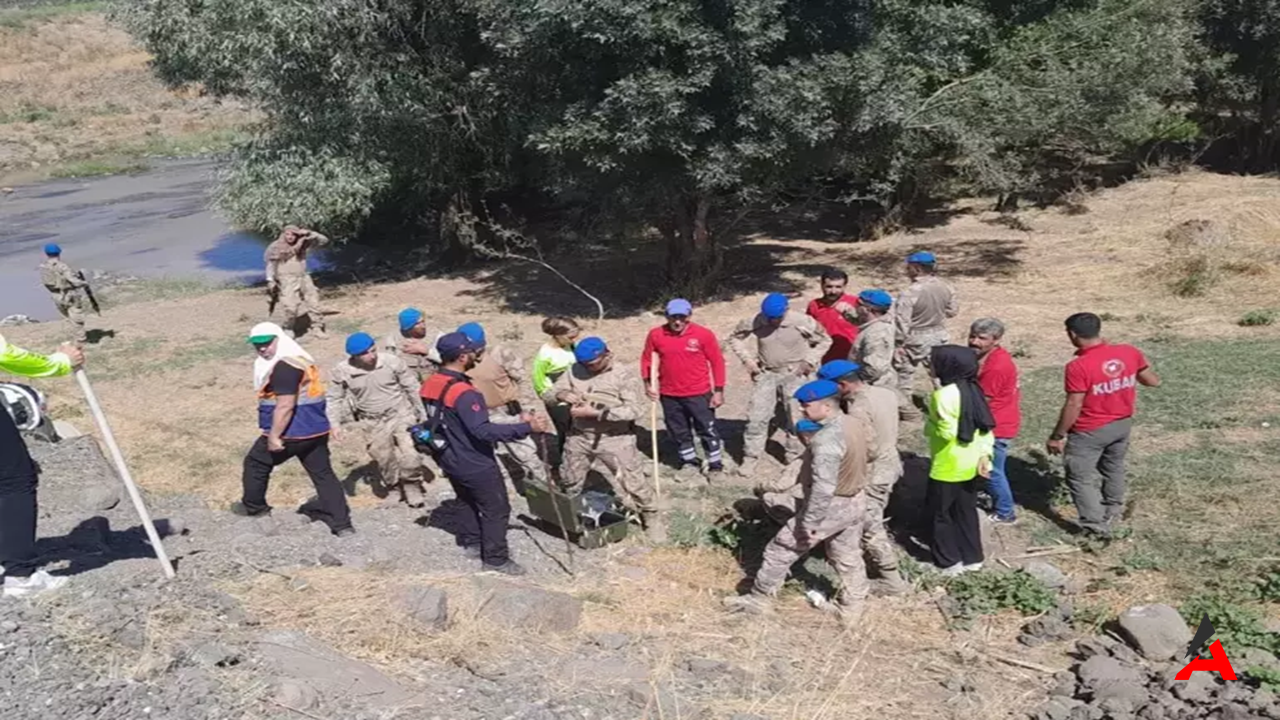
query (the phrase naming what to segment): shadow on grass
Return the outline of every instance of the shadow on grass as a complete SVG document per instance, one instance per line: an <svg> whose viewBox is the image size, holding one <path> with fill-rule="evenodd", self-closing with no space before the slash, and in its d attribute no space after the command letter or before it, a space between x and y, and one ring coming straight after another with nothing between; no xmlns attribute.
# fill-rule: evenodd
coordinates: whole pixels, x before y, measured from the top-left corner
<svg viewBox="0 0 1280 720"><path fill-rule="evenodd" d="M155 553L142 526L134 526L124 530L112 530L108 518L101 516L96 516L83 521L67 534L62 536L41 538L37 544L36 551L42 564L68 561L68 567L50 573L67 576L96 570L119 560L154 558ZM174 534L169 521L165 519L155 520L156 531L162 539ZM179 558L172 558L173 565L177 566Z"/></svg>

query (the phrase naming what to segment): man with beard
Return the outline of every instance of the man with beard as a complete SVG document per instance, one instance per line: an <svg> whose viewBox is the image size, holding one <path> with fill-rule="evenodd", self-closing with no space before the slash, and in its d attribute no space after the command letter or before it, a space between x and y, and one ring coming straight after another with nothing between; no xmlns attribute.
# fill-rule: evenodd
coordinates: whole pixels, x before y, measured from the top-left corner
<svg viewBox="0 0 1280 720"><path fill-rule="evenodd" d="M857 297L846 294L848 275L839 269L829 268L822 273L821 280L822 297L811 300L805 312L818 322L832 339L832 344L822 359L822 363L850 359L859 330L858 326L853 320L859 301Z"/></svg>

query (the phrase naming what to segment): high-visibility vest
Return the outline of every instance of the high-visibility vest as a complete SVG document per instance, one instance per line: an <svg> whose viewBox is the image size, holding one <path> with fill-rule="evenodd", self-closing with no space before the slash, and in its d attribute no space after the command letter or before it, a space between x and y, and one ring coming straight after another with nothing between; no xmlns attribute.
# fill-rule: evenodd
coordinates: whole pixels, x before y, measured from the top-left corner
<svg viewBox="0 0 1280 720"><path fill-rule="evenodd" d="M297 400L293 416L282 437L286 439L308 439L328 434L331 428L326 412L326 394L318 367L302 359L282 358L279 362L285 362L304 371L304 376L297 393ZM265 435L271 429L276 403L276 395L269 382L259 393L259 427Z"/></svg>

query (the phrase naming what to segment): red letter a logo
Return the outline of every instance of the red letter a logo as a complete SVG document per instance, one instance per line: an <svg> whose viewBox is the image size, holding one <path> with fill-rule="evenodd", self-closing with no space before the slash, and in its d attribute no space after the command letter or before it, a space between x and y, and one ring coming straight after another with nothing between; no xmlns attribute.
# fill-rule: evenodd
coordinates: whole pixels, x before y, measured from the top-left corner
<svg viewBox="0 0 1280 720"><path fill-rule="evenodd" d="M1210 658L1195 658L1179 671L1175 679L1181 681L1189 680L1192 673L1197 671L1218 672L1226 680L1236 680L1237 678L1229 660L1219 641L1215 640L1209 647Z"/></svg>

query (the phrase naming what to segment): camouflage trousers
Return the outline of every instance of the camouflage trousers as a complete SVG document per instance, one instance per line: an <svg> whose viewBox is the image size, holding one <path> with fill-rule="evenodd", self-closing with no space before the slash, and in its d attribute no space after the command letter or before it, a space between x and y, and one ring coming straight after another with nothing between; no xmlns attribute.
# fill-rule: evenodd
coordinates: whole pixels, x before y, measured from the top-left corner
<svg viewBox="0 0 1280 720"><path fill-rule="evenodd" d="M862 539L867 519L867 494L862 492L852 497L833 497L826 516L818 528L809 528L811 545L799 548L795 536L797 519L793 518L778 532L765 549L763 563L755 577L753 585L754 592L772 596L780 590L793 564L825 541L827 558L840 579L842 585L837 601L844 605L856 604L866 598L870 588L863 556Z"/></svg>
<svg viewBox="0 0 1280 720"><path fill-rule="evenodd" d="M744 457L749 458L759 458L764 455L767 442L772 433L774 420L787 434L784 444L786 462L791 462L801 454L803 448L795 434L795 424L801 417L799 404L793 397L796 390L806 382L806 377L791 372L773 371L762 371L755 379L747 411L747 423L744 435Z"/></svg>
<svg viewBox="0 0 1280 720"><path fill-rule="evenodd" d="M397 490L406 501L413 502L415 497L420 498L424 480L434 479L439 468L433 468L434 462L417 451L407 429L415 423L415 419L409 413L372 420L364 421L367 452L378 467L385 485L390 489Z"/></svg>
<svg viewBox="0 0 1280 720"><path fill-rule="evenodd" d="M498 466L504 478L518 494L523 496L522 488L524 483L532 483L541 488L547 488L548 470L538 452L534 439L530 436L520 440L497 443L494 448L498 455L508 457L520 468L522 478L514 478L508 465L499 457ZM516 424L522 421L519 416L510 412L505 406L489 410L490 421L496 424Z"/></svg>
<svg viewBox="0 0 1280 720"><path fill-rule="evenodd" d="M914 389L916 368L922 366L928 369L930 355L933 348L948 343L948 334L945 328L938 328L911 334L901 347L902 353L895 353L893 367L898 377L898 388L900 396L900 402L909 405Z"/></svg>
<svg viewBox="0 0 1280 720"><path fill-rule="evenodd" d="M53 300L59 313L74 326L76 333L76 339L79 343L87 340L86 327L86 313L83 295L75 290L53 295Z"/></svg>
<svg viewBox="0 0 1280 720"><path fill-rule="evenodd" d="M890 462L873 463L871 469L872 474L868 486L865 491L867 519L862 538L865 553L870 565L882 575L892 574L898 567L898 558L888 534L885 523L884 512L897 480L901 474L901 465L896 457Z"/></svg>
<svg viewBox="0 0 1280 720"><path fill-rule="evenodd" d="M279 284L279 301L282 314L282 328L294 332L298 318L307 315L314 327L321 331L325 330L324 317L321 309L318 289L308 274L300 275L283 275L276 277Z"/></svg>
<svg viewBox="0 0 1280 720"><path fill-rule="evenodd" d="M616 495L625 507L643 515L657 511L656 490L649 475L644 472L644 465L633 434L609 435L572 433L566 438L562 468L562 489L569 494L576 494L582 491L593 462L598 462L607 470L605 474Z"/></svg>

